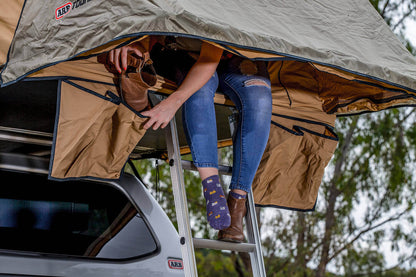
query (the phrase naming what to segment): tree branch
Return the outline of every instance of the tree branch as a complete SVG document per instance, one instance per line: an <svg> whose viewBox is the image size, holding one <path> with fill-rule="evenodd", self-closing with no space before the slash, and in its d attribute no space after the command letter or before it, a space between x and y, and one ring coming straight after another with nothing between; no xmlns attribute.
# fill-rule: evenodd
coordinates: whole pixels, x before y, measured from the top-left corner
<svg viewBox="0 0 416 277"><path fill-rule="evenodd" d="M390 0L387 0L384 5L382 10L381 13L380 13L383 18L385 17L386 10L390 2Z"/></svg>
<svg viewBox="0 0 416 277"><path fill-rule="evenodd" d="M346 157L347 154L351 144L353 135L355 132L356 126L357 128L358 117L355 117L350 125L350 129L349 129L347 134L345 137L343 144L341 148L341 155L337 161L335 165L334 173L332 181L332 183L334 183L338 180L341 175L341 170L345 161Z"/></svg>
<svg viewBox="0 0 416 277"><path fill-rule="evenodd" d="M397 28L397 27L401 25L405 19L411 15L413 13L414 9L409 9L409 11L402 16L402 18L391 28L394 32Z"/></svg>
<svg viewBox="0 0 416 277"><path fill-rule="evenodd" d="M398 127L402 125L416 110L414 107L412 110L411 108L411 111L400 120L395 124L395 127Z"/></svg>
<svg viewBox="0 0 416 277"><path fill-rule="evenodd" d="M378 219L381 213L381 209L382 209L384 203L390 194L388 189L386 187L386 189L382 197L381 198L380 202L378 203L376 211L374 212L372 217L370 221L369 219L369 222L373 222L373 221Z"/></svg>
<svg viewBox="0 0 416 277"><path fill-rule="evenodd" d="M397 216L393 216L383 221L376 225L372 226L371 222L368 227L365 229L359 232L353 239L348 242L344 244L345 245L336 251L329 257L328 262L330 261L340 254L340 253L348 248L364 234L377 228L387 223L400 219L404 214L408 212L408 210L407 209L399 213L395 215Z"/></svg>
<svg viewBox="0 0 416 277"><path fill-rule="evenodd" d="M354 277L369 276L382 274L387 272L398 268L406 262L413 259L416 259L416 248L411 255L402 261L393 266L392 267L377 271L377 272L358 273L350 276Z"/></svg>
<svg viewBox="0 0 416 277"><path fill-rule="evenodd" d="M310 257L309 257L305 259L307 263L312 259L314 253L321 247L323 243L322 240L317 244L316 244L314 248L311 249L310 253Z"/></svg>

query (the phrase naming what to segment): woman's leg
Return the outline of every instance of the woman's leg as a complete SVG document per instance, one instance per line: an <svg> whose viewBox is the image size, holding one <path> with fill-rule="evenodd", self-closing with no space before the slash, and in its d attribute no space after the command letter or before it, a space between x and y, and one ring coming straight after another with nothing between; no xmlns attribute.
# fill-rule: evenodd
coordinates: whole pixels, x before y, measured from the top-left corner
<svg viewBox="0 0 416 277"><path fill-rule="evenodd" d="M187 100L182 107L184 128L188 143L190 146L195 166L197 167L202 180L203 188L207 206L207 216L209 224L216 229L224 229L230 225L230 217L229 212L221 185L219 181L218 170L217 143L217 132L215 116L214 99L214 95L218 87L218 76L216 72L209 81L198 91ZM155 44L152 49L151 54L157 72L163 76L175 81L178 86L182 83L195 61L192 57L183 52L170 50L160 44Z"/></svg>
<svg viewBox="0 0 416 277"><path fill-rule="evenodd" d="M217 138L217 132L215 120L214 96L218 86L218 76L216 72L209 81L198 91L191 96L182 106L182 114L184 130L193 158L194 164L197 168L202 180L213 175L218 175ZM192 64L190 64L187 69L176 67L171 68L173 78L179 86L185 78L188 71Z"/></svg>
<svg viewBox="0 0 416 277"><path fill-rule="evenodd" d="M218 77L216 72L211 79L198 91L191 96L182 106L182 112L184 129L188 143L190 147L194 164L198 168L218 168L217 141L217 131L215 115L214 99L214 95L218 86Z"/></svg>
<svg viewBox="0 0 416 277"><path fill-rule="evenodd" d="M214 228L220 230L226 228L230 225L230 217L229 212L218 174L217 134L214 101L214 95L218 86L218 77L216 72L211 79L198 91L189 98L184 104L182 108L184 128L188 143L190 147L194 164L198 169L202 181L207 210L207 218L210 225Z"/></svg>
<svg viewBox="0 0 416 277"><path fill-rule="evenodd" d="M233 171L230 189L240 193L244 194L250 191L252 183L268 140L271 122L272 104L270 82L265 62L254 62L236 57L229 61L227 65L223 66L220 77L220 88L235 104L239 112L239 118L233 145Z"/></svg>
<svg viewBox="0 0 416 277"><path fill-rule="evenodd" d="M227 203L231 214L231 223L229 227L219 232L218 239L227 241L240 242L244 241L243 224L243 218L246 213L246 194L250 191L253 180L268 140L271 120L272 103L270 83L265 62L255 62L237 57L234 57L225 64L221 65L220 86L222 91L229 96L236 106L239 112L239 118L233 143L233 171Z"/></svg>

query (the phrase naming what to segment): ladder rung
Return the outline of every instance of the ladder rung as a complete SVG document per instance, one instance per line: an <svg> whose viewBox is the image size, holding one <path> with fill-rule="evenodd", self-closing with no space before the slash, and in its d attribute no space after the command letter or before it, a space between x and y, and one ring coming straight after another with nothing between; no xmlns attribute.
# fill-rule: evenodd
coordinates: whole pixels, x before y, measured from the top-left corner
<svg viewBox="0 0 416 277"><path fill-rule="evenodd" d="M213 240L197 238L193 238L193 243L195 248L205 248L219 250L227 250L241 252L253 252L255 249L255 244L247 243L238 243L226 242L217 240Z"/></svg>

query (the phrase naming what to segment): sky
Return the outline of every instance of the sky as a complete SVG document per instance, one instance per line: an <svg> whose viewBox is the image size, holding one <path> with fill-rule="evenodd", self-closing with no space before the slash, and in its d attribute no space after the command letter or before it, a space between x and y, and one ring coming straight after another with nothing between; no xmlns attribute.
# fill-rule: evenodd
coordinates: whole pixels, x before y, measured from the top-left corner
<svg viewBox="0 0 416 277"><path fill-rule="evenodd" d="M416 21L414 20L407 20L406 24L407 28L406 33L407 37L413 45L414 46L416 46Z"/></svg>

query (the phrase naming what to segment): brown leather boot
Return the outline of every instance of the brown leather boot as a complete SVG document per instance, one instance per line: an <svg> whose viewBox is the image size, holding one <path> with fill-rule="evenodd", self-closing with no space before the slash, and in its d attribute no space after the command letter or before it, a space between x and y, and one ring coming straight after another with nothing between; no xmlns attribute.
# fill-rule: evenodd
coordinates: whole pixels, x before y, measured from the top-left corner
<svg viewBox="0 0 416 277"><path fill-rule="evenodd" d="M124 102L134 110L139 112L145 109L151 109L148 97L148 89L156 84L157 78L153 63L148 52L144 52L142 58L129 53L127 57L127 70L121 73L116 70L115 65L110 62L108 53L101 54L97 58L98 62L103 63L108 71L113 74L113 81L116 86L117 90Z"/></svg>
<svg viewBox="0 0 416 277"><path fill-rule="evenodd" d="M231 225L227 228L219 231L218 236L218 240L226 241L231 242L243 242L244 238L243 227L243 218L246 214L247 210L246 205L246 198L242 199L237 199L229 195L228 194L227 204L230 212L231 218Z"/></svg>

